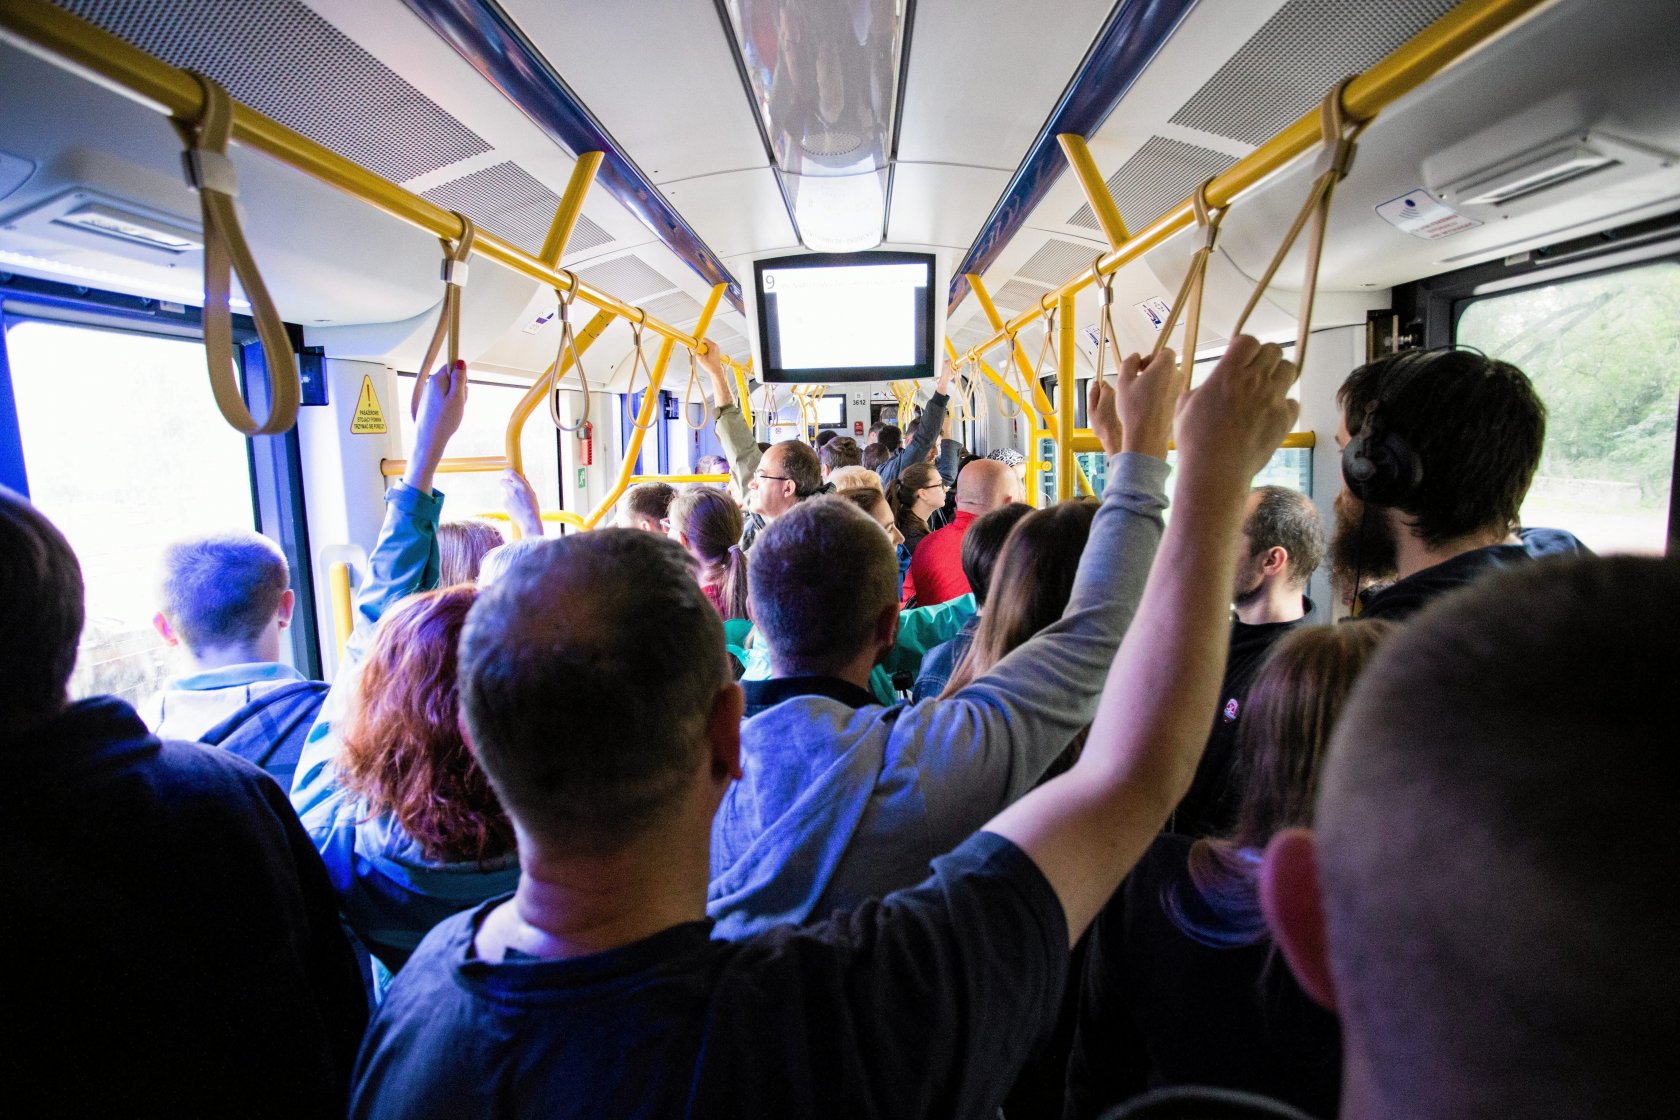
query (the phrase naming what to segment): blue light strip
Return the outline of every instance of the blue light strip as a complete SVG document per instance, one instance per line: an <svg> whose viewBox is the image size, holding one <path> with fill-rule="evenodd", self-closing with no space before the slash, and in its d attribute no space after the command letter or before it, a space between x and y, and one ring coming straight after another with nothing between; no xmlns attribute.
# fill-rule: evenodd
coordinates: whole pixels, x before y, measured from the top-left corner
<svg viewBox="0 0 1680 1120"><path fill-rule="evenodd" d="M471 65L555 141L574 154L593 150L605 153L595 181L641 221L709 284L727 283L726 297L735 310L745 312L741 286L707 245L668 203L655 184L636 166L507 15L491 0L405 0L406 4Z"/></svg>
<svg viewBox="0 0 1680 1120"><path fill-rule="evenodd" d="M1067 167L1055 136L1067 132L1089 137L1098 130L1190 9L1196 0L1120 0L951 280L948 311L954 310L970 290L965 275L983 272L1018 232Z"/></svg>

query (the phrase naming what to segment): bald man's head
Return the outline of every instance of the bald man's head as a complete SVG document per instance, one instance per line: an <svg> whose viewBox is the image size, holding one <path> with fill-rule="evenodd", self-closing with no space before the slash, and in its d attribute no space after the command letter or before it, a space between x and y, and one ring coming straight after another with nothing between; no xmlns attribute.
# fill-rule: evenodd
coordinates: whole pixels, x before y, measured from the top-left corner
<svg viewBox="0 0 1680 1120"><path fill-rule="evenodd" d="M1005 506L1021 498L1019 481L1012 469L1005 464L997 461L983 459L973 461L963 467L958 477L956 506L958 510L980 515Z"/></svg>

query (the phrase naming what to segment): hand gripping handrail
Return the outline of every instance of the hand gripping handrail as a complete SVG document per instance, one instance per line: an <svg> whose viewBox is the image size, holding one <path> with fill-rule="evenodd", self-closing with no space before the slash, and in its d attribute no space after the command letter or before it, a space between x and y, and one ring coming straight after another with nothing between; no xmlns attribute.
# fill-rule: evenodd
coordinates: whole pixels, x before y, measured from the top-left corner
<svg viewBox="0 0 1680 1120"><path fill-rule="evenodd" d="M417 419L422 390L447 339L446 361L450 369L455 368L459 355L460 315L462 294L469 271L468 264L476 237L476 228L471 219L459 212L454 212L461 225L461 234L455 239L441 239L445 253L441 274L445 289L437 322L421 363L417 371L411 398L411 415Z"/></svg>
<svg viewBox="0 0 1680 1120"><path fill-rule="evenodd" d="M554 362L545 375L549 414L554 428L567 433L576 433L588 422L591 392L570 318L570 309L576 295L575 275L569 292L556 288L561 331ZM583 402L578 422L569 425L562 420L558 406L558 386L565 374L568 364L576 369L583 396Z"/></svg>
<svg viewBox="0 0 1680 1120"><path fill-rule="evenodd" d="M1303 368L1310 331L1310 321L1331 202L1336 185L1349 173L1355 154L1355 142L1369 121L1349 123L1343 102L1343 94L1352 77L1339 81L1322 100L1320 114L1322 151L1315 169L1317 173L1307 198L1270 263L1257 282L1231 333L1232 338L1239 334L1303 229L1311 222L1301 295L1294 360L1297 369Z"/></svg>
<svg viewBox="0 0 1680 1120"><path fill-rule="evenodd" d="M203 333L210 383L218 409L230 425L247 436L279 434L291 428L296 420L302 391L292 345L245 239L234 203L238 190L236 171L227 153L233 122L233 104L224 87L200 73L189 72L202 89L202 109L193 120L173 120L186 144L183 160L187 182L199 193L204 240L204 284ZM263 350L271 385L269 414L260 424L251 414L236 381L229 300L232 274L236 272L249 302Z"/></svg>

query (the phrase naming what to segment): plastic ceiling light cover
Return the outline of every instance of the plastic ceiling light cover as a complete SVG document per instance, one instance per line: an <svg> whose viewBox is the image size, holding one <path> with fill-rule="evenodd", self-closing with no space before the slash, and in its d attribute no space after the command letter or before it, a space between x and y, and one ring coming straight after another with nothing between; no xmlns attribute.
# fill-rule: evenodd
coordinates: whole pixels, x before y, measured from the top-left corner
<svg viewBox="0 0 1680 1120"><path fill-rule="evenodd" d="M885 222L884 174L889 162L902 46L905 0L852 0L847 4L804 0L726 0L729 23L777 167L793 201L795 217L807 247L821 251L866 249L880 243ZM848 180L847 186L815 186L816 179ZM866 241L863 229L874 229Z"/></svg>

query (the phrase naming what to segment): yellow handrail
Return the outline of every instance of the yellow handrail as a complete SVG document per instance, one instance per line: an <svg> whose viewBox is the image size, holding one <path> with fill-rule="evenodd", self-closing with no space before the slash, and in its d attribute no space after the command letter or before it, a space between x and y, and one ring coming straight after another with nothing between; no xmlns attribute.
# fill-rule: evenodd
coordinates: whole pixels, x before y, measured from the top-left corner
<svg viewBox="0 0 1680 1120"><path fill-rule="evenodd" d="M334 562L328 568L330 595L338 653L342 657L345 646L353 628L352 590L350 566L343 562Z"/></svg>
<svg viewBox="0 0 1680 1120"><path fill-rule="evenodd" d="M204 90L189 72L171 65L44 0L9 0L0 7L0 30L25 44L101 77L180 121L194 121L203 111ZM448 210L368 170L236 100L233 104L232 139L362 200L391 215L438 237L453 240L464 236L462 222ZM633 320L669 342L694 349L700 340L595 287L578 281L575 275L526 252L495 235L479 231L472 252L550 287L576 288L578 299Z"/></svg>
<svg viewBox="0 0 1680 1120"><path fill-rule="evenodd" d="M459 473L492 473L506 469L510 464L504 456L443 458L435 469L436 473L444 474ZM386 478L401 477L407 469L408 459L381 459L381 475Z"/></svg>
<svg viewBox="0 0 1680 1120"><path fill-rule="evenodd" d="M1342 103L1348 123L1369 122L1382 110L1555 0L1466 0L1345 86ZM1206 189L1207 205L1220 209L1320 144L1320 110L1316 104L1312 110L1209 182ZM1105 275L1142 256L1195 224L1194 199L1190 196L1099 259L1095 270ZM1017 333L1065 297L1076 294L1096 282L1093 269L1088 268L1043 297L1039 304L999 325L994 319L995 334L963 354L963 362L971 361ZM983 309L990 303L975 290Z"/></svg>

